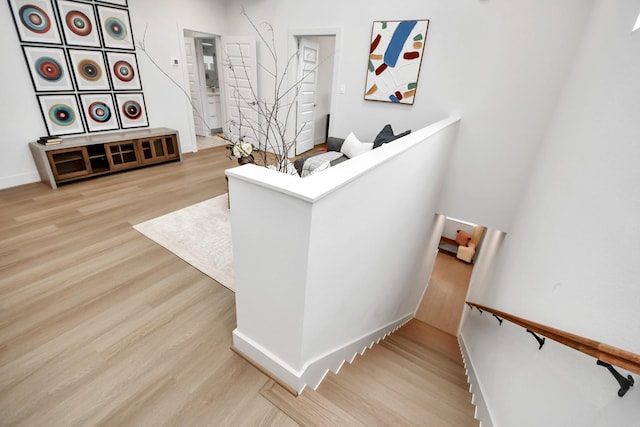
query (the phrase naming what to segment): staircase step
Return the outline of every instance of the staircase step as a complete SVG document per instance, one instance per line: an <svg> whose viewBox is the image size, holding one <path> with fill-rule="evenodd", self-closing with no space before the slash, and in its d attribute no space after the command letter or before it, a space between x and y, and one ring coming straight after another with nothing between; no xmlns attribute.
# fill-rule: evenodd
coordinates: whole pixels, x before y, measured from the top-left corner
<svg viewBox="0 0 640 427"><path fill-rule="evenodd" d="M337 375L330 372L315 391L308 387L296 398L271 380L260 393L297 422L306 426L433 426L478 427L479 423L474 417L475 410L456 338L412 320L406 325L354 359L352 364L344 364Z"/></svg>
<svg viewBox="0 0 640 427"><path fill-rule="evenodd" d="M296 397L272 380L269 380L261 390L260 394L272 403L300 425L312 427L316 426L320 427L329 426L366 426L363 423L322 395L310 389L305 389L301 394Z"/></svg>

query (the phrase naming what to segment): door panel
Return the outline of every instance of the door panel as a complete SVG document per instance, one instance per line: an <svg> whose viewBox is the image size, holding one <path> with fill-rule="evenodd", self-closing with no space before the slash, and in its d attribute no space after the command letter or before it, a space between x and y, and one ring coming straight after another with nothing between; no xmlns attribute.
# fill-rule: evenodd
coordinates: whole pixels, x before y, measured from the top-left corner
<svg viewBox="0 0 640 427"><path fill-rule="evenodd" d="M222 126L226 137L236 142L241 134L246 141L251 143L255 146L259 145L259 139L251 129L257 129L259 118L256 106L257 98L256 47L255 39L251 37L221 37L222 50L221 54L223 66L221 90L221 103L225 111L226 122Z"/></svg>
<svg viewBox="0 0 640 427"><path fill-rule="evenodd" d="M200 82L198 56L196 53L196 42L194 38L189 37L185 39L185 48L190 94L194 118L195 132L197 136L206 136L207 132L206 125L202 118L205 117L201 93Z"/></svg>
<svg viewBox="0 0 640 427"><path fill-rule="evenodd" d="M313 148L314 142L314 133L315 113L317 89L317 73L319 50L319 44L303 37L300 41L298 53L298 79L301 83L300 90L297 102L297 125L298 137L296 143L296 155L300 154Z"/></svg>

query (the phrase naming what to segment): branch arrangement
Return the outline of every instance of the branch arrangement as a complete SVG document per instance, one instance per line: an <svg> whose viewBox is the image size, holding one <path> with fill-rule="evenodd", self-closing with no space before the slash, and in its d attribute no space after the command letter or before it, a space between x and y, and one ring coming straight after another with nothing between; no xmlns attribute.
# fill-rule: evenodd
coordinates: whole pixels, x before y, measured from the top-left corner
<svg viewBox="0 0 640 427"><path fill-rule="evenodd" d="M290 126L293 120L292 115L296 113L297 102L303 81L315 71L317 67L304 73L293 85L287 86L288 73L294 72L298 57L297 53L289 56L282 67L276 50L273 26L268 23L263 23L264 30L260 29L242 7L241 13L247 20L266 49L271 63L270 68L259 62L258 67L270 77L271 81L264 93L271 96L270 100L260 98L249 73L249 68L243 55L240 55L239 63L234 65L230 59L228 52L225 52L226 58L224 66L229 68L231 79L225 83L237 102L233 107L237 109L238 120L229 120L230 135L237 135L238 140L232 142L241 144L249 141L260 149L259 154L264 165L286 173L292 172L293 167L288 158L290 150L295 147L298 138L304 129L304 124L291 133ZM241 82L247 82L249 86L241 90Z"/></svg>

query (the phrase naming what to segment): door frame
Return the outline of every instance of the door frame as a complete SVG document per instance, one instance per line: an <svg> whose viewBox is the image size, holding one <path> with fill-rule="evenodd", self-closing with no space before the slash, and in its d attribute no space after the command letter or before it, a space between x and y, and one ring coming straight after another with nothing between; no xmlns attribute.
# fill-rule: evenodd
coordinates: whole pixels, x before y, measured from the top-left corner
<svg viewBox="0 0 640 427"><path fill-rule="evenodd" d="M288 52L288 58L298 54L298 39L306 37L332 36L335 38L334 51L334 60L332 82L332 94L330 104L330 111L334 111L336 103L335 95L338 93L339 81L339 74L341 59L340 55L342 44L342 32L341 28L335 27L328 27L324 28L308 28L290 29L288 32L289 45ZM297 64L295 73L289 73L289 87L295 86L297 79ZM294 123L289 123L289 128L295 132L297 128L297 114L290 118ZM334 121L330 121L329 126L329 135L331 133ZM295 146L291 149L295 152Z"/></svg>
<svg viewBox="0 0 640 427"><path fill-rule="evenodd" d="M196 30L179 26L179 41L180 59L178 63L174 63L173 65L179 64L182 72L183 86L183 90L187 95L188 93L190 85L187 66L185 42L185 37L202 38L211 38L217 41L219 36L213 33ZM185 102L187 109L187 113L190 119L189 124L190 135L187 137L181 135L181 147L184 151L182 152L196 152L198 151L196 139L195 118L192 110L192 106L189 100L185 98Z"/></svg>

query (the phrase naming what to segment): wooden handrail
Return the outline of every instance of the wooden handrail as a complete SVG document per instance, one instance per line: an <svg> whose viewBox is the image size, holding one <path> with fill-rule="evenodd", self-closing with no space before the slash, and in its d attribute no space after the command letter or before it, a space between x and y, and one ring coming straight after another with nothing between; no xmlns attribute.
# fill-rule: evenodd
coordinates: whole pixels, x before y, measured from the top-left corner
<svg viewBox="0 0 640 427"><path fill-rule="evenodd" d="M541 324L506 313L496 309L472 302L466 301L468 305L493 314L562 344L594 357L600 360L638 374L640 374L640 355L624 350L590 339L573 334Z"/></svg>

